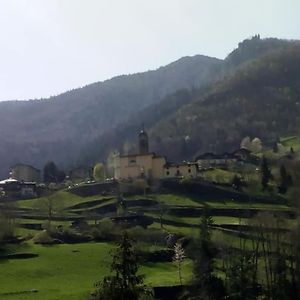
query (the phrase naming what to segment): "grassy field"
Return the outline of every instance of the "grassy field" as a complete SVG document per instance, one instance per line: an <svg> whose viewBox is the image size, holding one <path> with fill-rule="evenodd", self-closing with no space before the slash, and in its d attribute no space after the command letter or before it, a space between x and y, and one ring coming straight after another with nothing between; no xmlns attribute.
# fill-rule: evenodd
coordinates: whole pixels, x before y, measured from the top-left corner
<svg viewBox="0 0 300 300"><path fill-rule="evenodd" d="M29 241L17 247L12 248L11 251L17 253L33 253L38 254L37 258L0 260L0 300L14 300L18 299L29 300L60 300L64 299L79 300L87 299L88 294L93 290L93 284L104 276L110 274L111 251L115 248L114 244L93 242L76 244L62 244L51 246L36 245ZM137 195L124 198L129 202L128 212L142 211L146 215L153 217L154 221L147 230L162 229L159 219L163 209L163 232L178 234L193 238L199 236L200 217L180 213L187 209L198 211L205 207L211 208L214 223L221 226L230 225L247 224L248 219L241 217L235 217L224 215L213 215L214 210L238 210L242 212L251 209L258 209L262 211L290 211L290 207L286 205L258 202L254 202L249 196L249 202L239 202L229 199L220 201L216 200L203 200L201 196L194 196L166 193L162 194ZM53 195L54 205L58 207L61 215L87 218L88 223L94 223L94 219L89 217L93 213L100 218L106 215L97 214L97 210L116 204L116 200L110 196L96 195L88 197L82 197L75 195L67 189L58 192ZM173 285L178 283L178 276L175 265L169 262L162 263L145 263L140 267L140 272L145 275L145 282L153 286ZM26 215L15 221L20 224L43 224L47 221L36 216L45 214L41 205L45 198L18 201L18 208L26 208ZM239 247L240 239L221 228L213 230L213 239L216 243ZM185 283L191 278L192 262L187 259L183 266L183 276ZM20 236L35 235L39 231L18 227L15 233ZM137 245L144 250L150 251L162 249L166 246L159 246L149 243ZM52 220L53 227L60 225L67 227L71 225L72 220L62 220ZM33 290L37 289L36 293L1 295L1 294ZM140 207L138 200L146 201L150 206ZM233 172L228 172L227 178L231 177ZM288 220L288 224L292 224L292 220Z"/></svg>
<svg viewBox="0 0 300 300"><path fill-rule="evenodd" d="M22 252L39 254L37 258L0 261L0 293L7 293L25 291L36 289L37 293L9 295L5 296L0 294L0 299L22 299L57 300L64 299L81 300L85 299L93 288L94 283L110 273L111 252L115 246L105 243L83 243L83 244L44 246L29 244L21 249L14 249ZM145 282L153 286L164 285L171 285L178 282L176 267L173 263L151 263L142 265L140 272L146 275ZM191 277L191 262L187 259L183 268L184 279L187 280Z"/></svg>

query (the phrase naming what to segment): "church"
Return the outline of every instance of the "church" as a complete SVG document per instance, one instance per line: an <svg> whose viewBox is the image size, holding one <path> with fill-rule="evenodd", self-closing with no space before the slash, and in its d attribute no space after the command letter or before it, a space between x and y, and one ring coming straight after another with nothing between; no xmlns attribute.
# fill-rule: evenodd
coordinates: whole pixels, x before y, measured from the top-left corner
<svg viewBox="0 0 300 300"><path fill-rule="evenodd" d="M138 138L138 145L139 153L135 154L121 155L115 156L114 171L114 178L118 180L130 179L134 179L142 177L150 179L158 179L174 177L197 177L197 163L189 163L185 162L178 164L169 164L164 156L157 155L153 152L149 152L149 141L147 132L144 129L139 132Z"/></svg>

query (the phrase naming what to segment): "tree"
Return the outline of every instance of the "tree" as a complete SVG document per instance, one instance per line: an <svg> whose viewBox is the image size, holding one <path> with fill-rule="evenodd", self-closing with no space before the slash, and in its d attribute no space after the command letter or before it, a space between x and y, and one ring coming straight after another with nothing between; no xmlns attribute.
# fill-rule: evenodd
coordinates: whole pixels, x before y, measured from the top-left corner
<svg viewBox="0 0 300 300"><path fill-rule="evenodd" d="M55 184L50 184L45 194L37 203L38 209L39 209L46 214L48 221L48 229L51 229L51 224L53 219L55 215L63 210L63 200L59 197L57 193L55 193L56 189L52 186Z"/></svg>
<svg viewBox="0 0 300 300"><path fill-rule="evenodd" d="M234 252L231 255L231 260L227 269L226 270L226 278L228 293L228 299L233 300L252 300L257 299L257 295L259 294L259 287L256 280L257 270L254 261L255 258L252 253L248 253L243 249L242 253Z"/></svg>
<svg viewBox="0 0 300 300"><path fill-rule="evenodd" d="M221 299L224 295L224 286L222 280L214 275L214 265L216 253L216 250L211 239L211 228L213 224L213 220L206 208L201 219L200 228L200 236L195 246L194 253L194 267L193 271L194 277L194 285L197 289L192 293L197 297L192 297L192 299L199 299L208 300Z"/></svg>
<svg viewBox="0 0 300 300"><path fill-rule="evenodd" d="M62 182L65 178L65 174L64 171L58 169L58 168L54 162L52 161L50 161L46 163L43 170L44 182L47 183L58 183Z"/></svg>
<svg viewBox="0 0 300 300"><path fill-rule="evenodd" d="M280 168L280 183L278 187L279 194L280 193L285 194L287 192L288 188L292 183L292 180L291 175L288 174L284 165L283 164Z"/></svg>
<svg viewBox="0 0 300 300"><path fill-rule="evenodd" d="M260 293L261 288L257 280L257 273L259 253L259 249L260 241L254 236L250 236L249 244L248 248L251 244L252 246L251 252L246 246L246 242L240 227L239 238L239 248L238 250L233 247L227 249L228 256L227 261L223 260L224 271L225 275L225 282L227 289L227 299L234 300L255 300Z"/></svg>
<svg viewBox="0 0 300 300"><path fill-rule="evenodd" d="M111 270L114 274L106 277L100 282L96 283L96 291L92 293L91 298L93 300L127 300L152 299L152 294L148 287L143 282L143 275L137 275L139 267L133 245L133 240L128 235L125 230L120 243L113 258L111 266Z"/></svg>
<svg viewBox="0 0 300 300"><path fill-rule="evenodd" d="M242 181L240 177L236 175L233 177L232 183L232 187L237 190L240 190L242 186Z"/></svg>
<svg viewBox="0 0 300 300"><path fill-rule="evenodd" d="M104 166L102 163L98 163L94 166L93 171L93 176L95 180L99 182L104 181L105 177L105 173Z"/></svg>
<svg viewBox="0 0 300 300"><path fill-rule="evenodd" d="M250 144L248 149L252 151L254 153L258 153L262 151L262 141L258 138L257 137L253 139Z"/></svg>
<svg viewBox="0 0 300 300"><path fill-rule="evenodd" d="M268 184L270 180L272 177L271 170L270 170L268 162L265 156L263 156L261 163L261 183L263 187L263 191L264 190L268 187Z"/></svg>
<svg viewBox="0 0 300 300"><path fill-rule="evenodd" d="M173 261L176 265L178 270L178 274L180 283L181 286L182 284L182 276L181 272L182 268L182 263L185 257L185 252L183 248L181 243L177 241L175 245L174 246L174 254Z"/></svg>
<svg viewBox="0 0 300 300"><path fill-rule="evenodd" d="M273 149L272 149L274 153L278 153L279 149L278 148L278 144L276 140L273 145Z"/></svg>
<svg viewBox="0 0 300 300"><path fill-rule="evenodd" d="M117 158L119 154L117 151L114 151L110 152L107 158L106 163L107 176L110 178L113 178L115 174L114 174L116 166L116 158Z"/></svg>
<svg viewBox="0 0 300 300"><path fill-rule="evenodd" d="M243 148L249 149L250 147L251 142L250 137L246 136L248 137L243 138L240 144L240 147Z"/></svg>

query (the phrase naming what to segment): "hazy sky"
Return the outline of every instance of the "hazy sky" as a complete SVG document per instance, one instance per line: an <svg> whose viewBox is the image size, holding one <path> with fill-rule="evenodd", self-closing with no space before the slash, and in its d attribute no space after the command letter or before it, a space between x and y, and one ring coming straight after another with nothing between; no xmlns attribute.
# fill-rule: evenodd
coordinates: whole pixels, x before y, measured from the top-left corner
<svg viewBox="0 0 300 300"><path fill-rule="evenodd" d="M183 56L201 54L223 58L242 40L258 33L263 37L276 37L292 39L300 39L300 0L294 0L0 0L0 100L39 98L57 94L64 91L118 75L143 71L156 68L169 63Z"/></svg>

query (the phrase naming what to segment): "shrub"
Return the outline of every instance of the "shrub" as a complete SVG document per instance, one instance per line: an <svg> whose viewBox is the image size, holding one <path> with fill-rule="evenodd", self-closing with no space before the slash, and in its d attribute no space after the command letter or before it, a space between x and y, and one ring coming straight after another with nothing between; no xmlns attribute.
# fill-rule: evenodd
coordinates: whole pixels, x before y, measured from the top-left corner
<svg viewBox="0 0 300 300"><path fill-rule="evenodd" d="M116 237L120 236L120 226L119 226L115 224L108 218L103 220L96 226L92 227L92 229L90 231L91 236L96 240L105 241L110 241L116 239Z"/></svg>
<svg viewBox="0 0 300 300"><path fill-rule="evenodd" d="M92 238L90 235L86 234L82 234L75 231L74 229L60 227L55 230L52 230L50 233L51 237L57 240L64 241L62 242L69 243L74 243L87 242L93 239Z"/></svg>
<svg viewBox="0 0 300 300"><path fill-rule="evenodd" d="M33 241L36 244L54 244L55 241L54 240L46 230L44 230L38 233L34 236Z"/></svg>
<svg viewBox="0 0 300 300"><path fill-rule="evenodd" d="M153 229L144 229L144 228L140 226L136 226L128 230L128 231L133 239L138 241L152 244L164 244L165 242L165 240L166 234L159 230Z"/></svg>

